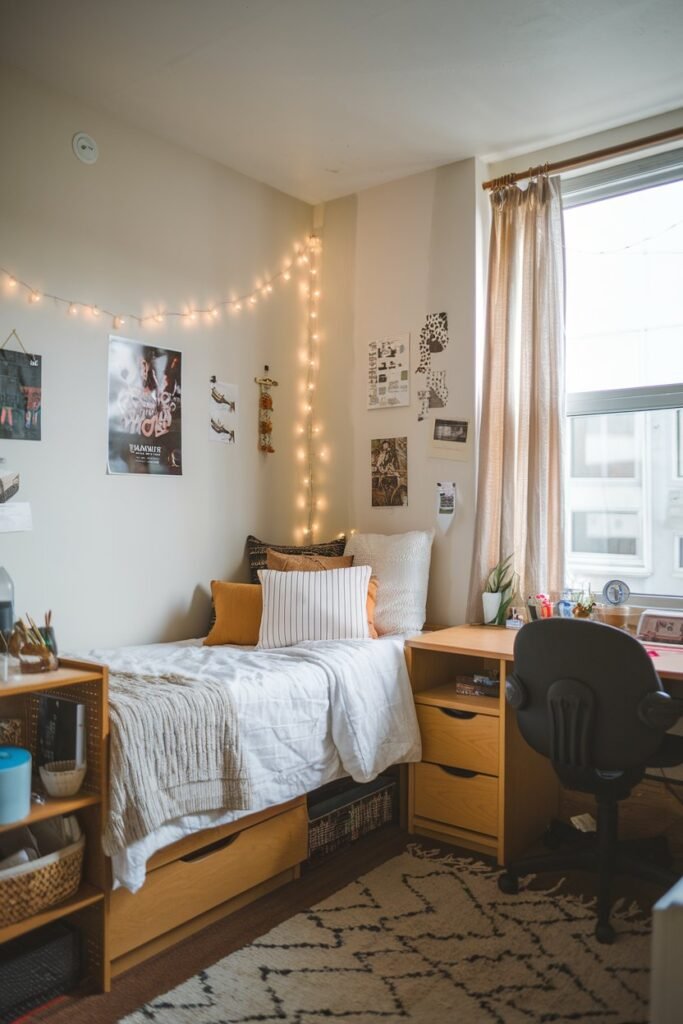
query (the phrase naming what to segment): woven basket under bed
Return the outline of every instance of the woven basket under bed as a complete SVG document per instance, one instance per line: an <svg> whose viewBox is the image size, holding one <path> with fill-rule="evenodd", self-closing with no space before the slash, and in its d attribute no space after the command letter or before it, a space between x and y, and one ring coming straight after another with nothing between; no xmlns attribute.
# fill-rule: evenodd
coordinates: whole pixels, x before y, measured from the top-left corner
<svg viewBox="0 0 683 1024"><path fill-rule="evenodd" d="M63 901L76 893L80 885L86 836L81 836L78 841L56 852L0 873L0 928L25 919Z"/></svg>

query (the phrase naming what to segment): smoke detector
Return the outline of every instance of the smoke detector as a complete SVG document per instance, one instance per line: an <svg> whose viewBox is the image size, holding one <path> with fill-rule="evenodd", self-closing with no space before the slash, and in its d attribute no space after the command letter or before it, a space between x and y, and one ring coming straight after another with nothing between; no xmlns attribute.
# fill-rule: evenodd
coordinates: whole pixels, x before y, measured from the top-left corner
<svg viewBox="0 0 683 1024"><path fill-rule="evenodd" d="M72 143L72 148L74 153L80 161L86 164L93 164L97 161L99 153L97 142L91 136L84 132L78 132L73 136Z"/></svg>

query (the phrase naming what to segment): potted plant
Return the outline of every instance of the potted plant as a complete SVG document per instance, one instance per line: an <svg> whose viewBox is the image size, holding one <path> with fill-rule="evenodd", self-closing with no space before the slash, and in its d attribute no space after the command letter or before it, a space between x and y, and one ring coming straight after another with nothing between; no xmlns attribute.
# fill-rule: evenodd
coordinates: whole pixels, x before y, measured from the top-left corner
<svg viewBox="0 0 683 1024"><path fill-rule="evenodd" d="M507 613L513 599L516 583L516 575L512 567L513 553L498 562L490 572L487 578L482 598L485 624L504 625Z"/></svg>

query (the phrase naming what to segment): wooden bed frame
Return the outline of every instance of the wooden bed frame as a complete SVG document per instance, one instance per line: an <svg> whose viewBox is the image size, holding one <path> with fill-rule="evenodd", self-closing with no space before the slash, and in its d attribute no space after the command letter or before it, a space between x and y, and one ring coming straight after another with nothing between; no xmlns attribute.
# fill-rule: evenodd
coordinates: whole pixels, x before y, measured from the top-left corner
<svg viewBox="0 0 683 1024"><path fill-rule="evenodd" d="M60 666L72 673L87 673L96 683L87 696L92 723L89 732L88 762L93 795L82 798L93 805L78 813L88 838L86 878L91 887L97 886L104 901L104 912L90 930L96 968L90 974L98 989L109 992L113 977L298 877L308 854L308 819L306 794L252 814L225 825L204 829L158 851L147 863L145 885L134 895L124 888L113 890L111 863L102 850L100 836L106 819L109 783L108 667L76 659L60 659ZM401 825L407 825L406 788L406 766L396 766L388 772L398 773Z"/></svg>
<svg viewBox="0 0 683 1024"><path fill-rule="evenodd" d="M308 823L305 795L293 800L244 817L232 823L198 832L158 851L147 863L147 876L143 887L134 895L124 888L108 893L108 946L112 977L299 876L301 862L306 859L308 850Z"/></svg>

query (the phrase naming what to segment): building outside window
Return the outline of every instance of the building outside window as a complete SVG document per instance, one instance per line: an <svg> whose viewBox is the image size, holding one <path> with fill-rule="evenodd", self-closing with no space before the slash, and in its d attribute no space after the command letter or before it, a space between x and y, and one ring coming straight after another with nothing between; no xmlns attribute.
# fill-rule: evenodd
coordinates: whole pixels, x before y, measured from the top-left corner
<svg viewBox="0 0 683 1024"><path fill-rule="evenodd" d="M567 278L567 471L566 490L567 585L601 591L606 581L619 577L650 604L655 596L683 597L683 149L563 181Z"/></svg>

